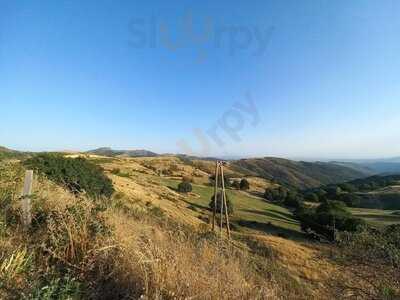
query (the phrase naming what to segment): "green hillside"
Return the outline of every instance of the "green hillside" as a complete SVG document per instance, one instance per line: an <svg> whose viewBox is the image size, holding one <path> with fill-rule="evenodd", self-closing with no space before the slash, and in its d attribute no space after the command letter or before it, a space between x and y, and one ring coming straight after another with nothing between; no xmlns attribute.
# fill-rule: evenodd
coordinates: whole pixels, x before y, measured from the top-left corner
<svg viewBox="0 0 400 300"><path fill-rule="evenodd" d="M302 188L309 188L327 184L342 182L364 177L370 175L360 171L333 163L292 161L286 159L265 157L267 158L245 159L231 162L231 167L238 171L245 174L263 177L270 180L274 180L289 187Z"/></svg>

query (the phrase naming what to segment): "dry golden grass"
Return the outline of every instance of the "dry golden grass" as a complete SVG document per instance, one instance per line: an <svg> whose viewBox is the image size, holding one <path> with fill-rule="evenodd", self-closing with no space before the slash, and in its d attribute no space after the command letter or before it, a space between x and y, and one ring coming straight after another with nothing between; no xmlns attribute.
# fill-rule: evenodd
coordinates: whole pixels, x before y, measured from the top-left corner
<svg viewBox="0 0 400 300"><path fill-rule="evenodd" d="M109 220L115 230L116 239L120 242L121 251L118 266L118 273L128 281L139 283L142 288L141 293L151 299L262 299L275 298L275 290L270 281L257 274L249 267L250 259L245 252L238 252L234 254L235 250L219 248L217 243L208 240L198 241L187 232L178 228L171 231L152 223L148 224L131 219L127 220L124 213L110 213Z"/></svg>

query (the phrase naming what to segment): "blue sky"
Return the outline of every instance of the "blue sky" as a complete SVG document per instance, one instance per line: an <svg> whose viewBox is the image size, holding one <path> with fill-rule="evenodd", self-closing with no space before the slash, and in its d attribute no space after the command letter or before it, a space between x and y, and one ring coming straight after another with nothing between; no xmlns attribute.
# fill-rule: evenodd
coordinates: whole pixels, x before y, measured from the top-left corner
<svg viewBox="0 0 400 300"><path fill-rule="evenodd" d="M363 158L400 156L400 70L400 1L118 1L23 1L0 0L0 145L22 150L86 150L102 146L124 149L146 148L158 152L190 152L201 155L273 156L311 158Z"/></svg>

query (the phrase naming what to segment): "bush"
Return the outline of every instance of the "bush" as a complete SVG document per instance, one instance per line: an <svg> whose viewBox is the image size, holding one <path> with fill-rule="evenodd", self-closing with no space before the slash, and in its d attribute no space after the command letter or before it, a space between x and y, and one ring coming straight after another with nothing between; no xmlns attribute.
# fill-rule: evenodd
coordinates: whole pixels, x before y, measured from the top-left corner
<svg viewBox="0 0 400 300"><path fill-rule="evenodd" d="M182 193L188 193L192 191L192 186L189 182L185 181L181 182L178 186L178 191Z"/></svg>
<svg viewBox="0 0 400 300"><path fill-rule="evenodd" d="M298 195L296 193L290 192L287 197L284 199L283 204L288 207L297 209L301 207L302 205L302 198Z"/></svg>
<svg viewBox="0 0 400 300"><path fill-rule="evenodd" d="M357 233L341 233L338 238L339 244L343 251L342 254L345 254L347 258L357 260L362 263L380 264L400 268L400 224L395 225L390 225L383 229L375 229L369 228Z"/></svg>
<svg viewBox="0 0 400 300"><path fill-rule="evenodd" d="M230 215L234 213L234 207L228 196L229 195L226 195L226 199L228 214ZM222 192L219 192L217 195L217 204L216 208L217 212L220 212L221 210L222 196ZM209 206L212 211L214 210L215 200L214 202L215 198L214 195L213 195L210 202L209 201Z"/></svg>
<svg viewBox="0 0 400 300"><path fill-rule="evenodd" d="M26 160L23 164L28 168L34 169L47 176L51 180L58 184L63 185L73 193L77 193L86 192L88 195L93 197L104 196L108 198L113 194L114 190L111 180L103 173L103 169L83 158L75 158L77 159L63 157L62 155L56 154L39 154L30 159Z"/></svg>
<svg viewBox="0 0 400 300"><path fill-rule="evenodd" d="M285 188L281 187L277 188L279 189L266 189L264 196L267 200L279 202L283 202L287 197L288 196L288 192Z"/></svg>
<svg viewBox="0 0 400 300"><path fill-rule="evenodd" d="M250 187L249 183L246 179L242 179L240 183L240 190L248 190Z"/></svg>

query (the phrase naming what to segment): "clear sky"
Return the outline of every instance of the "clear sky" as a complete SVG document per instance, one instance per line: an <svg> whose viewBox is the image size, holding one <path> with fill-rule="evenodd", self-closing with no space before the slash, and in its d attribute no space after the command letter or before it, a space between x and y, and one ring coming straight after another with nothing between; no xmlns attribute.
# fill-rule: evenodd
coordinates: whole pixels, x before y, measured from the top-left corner
<svg viewBox="0 0 400 300"><path fill-rule="evenodd" d="M395 1L190 1L40 0L0 0L0 145L21 150L86 150L106 145L118 149L147 149L159 152L191 152L202 155L226 155L337 158L364 158L400 156L400 1Z"/></svg>

